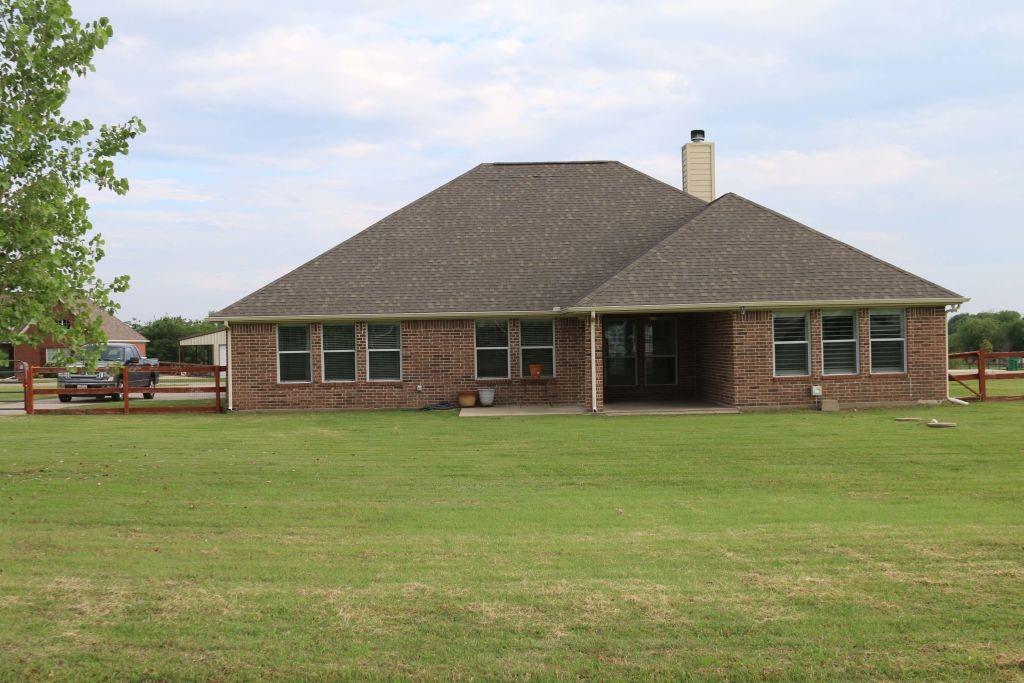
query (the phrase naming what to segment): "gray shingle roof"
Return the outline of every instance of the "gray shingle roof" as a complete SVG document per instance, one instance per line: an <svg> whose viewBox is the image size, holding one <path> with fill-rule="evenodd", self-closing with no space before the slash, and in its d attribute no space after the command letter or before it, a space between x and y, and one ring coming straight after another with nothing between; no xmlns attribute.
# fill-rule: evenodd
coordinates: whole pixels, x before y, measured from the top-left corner
<svg viewBox="0 0 1024 683"><path fill-rule="evenodd" d="M380 315L550 311L556 308L710 304L766 301L942 299L959 300L960 296L730 193L709 204L619 162L481 164L263 288L211 316L217 318Z"/></svg>
<svg viewBox="0 0 1024 683"><path fill-rule="evenodd" d="M616 161L561 163L481 164L274 282L218 312L213 317L382 314L511 311L547 311L572 304L673 231L706 203Z"/></svg>
<svg viewBox="0 0 1024 683"><path fill-rule="evenodd" d="M578 302L583 307L726 304L766 302L831 301L903 301L916 299L959 300L962 296L905 271L731 192L712 202L679 229Z"/></svg>

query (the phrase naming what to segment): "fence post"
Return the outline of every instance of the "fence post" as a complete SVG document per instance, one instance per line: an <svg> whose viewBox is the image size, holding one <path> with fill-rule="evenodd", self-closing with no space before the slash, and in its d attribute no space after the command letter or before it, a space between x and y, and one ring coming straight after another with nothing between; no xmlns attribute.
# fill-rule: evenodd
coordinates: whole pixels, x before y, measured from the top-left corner
<svg viewBox="0 0 1024 683"><path fill-rule="evenodd" d="M33 379L34 369L31 364L26 364L25 369L25 376L23 386L23 394L24 406L26 414L30 415L34 414L34 398L33 394L34 388L34 383Z"/></svg>
<svg viewBox="0 0 1024 683"><path fill-rule="evenodd" d="M977 358L978 376L978 387L981 401L983 402L987 399L986 384L986 353L984 349L979 349Z"/></svg>
<svg viewBox="0 0 1024 683"><path fill-rule="evenodd" d="M215 387L216 395L215 399L216 403L216 411L221 414L222 411L221 388L221 379L220 375L221 371L221 366L217 365L215 371Z"/></svg>
<svg viewBox="0 0 1024 683"><path fill-rule="evenodd" d="M127 416L130 412L129 383L129 371L127 363L126 365L122 366L122 387L123 409L123 414Z"/></svg>

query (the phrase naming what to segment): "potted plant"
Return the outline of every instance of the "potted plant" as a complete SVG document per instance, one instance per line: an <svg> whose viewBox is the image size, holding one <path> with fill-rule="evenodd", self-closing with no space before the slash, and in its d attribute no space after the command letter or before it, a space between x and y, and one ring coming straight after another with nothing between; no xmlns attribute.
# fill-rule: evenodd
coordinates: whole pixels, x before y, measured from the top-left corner
<svg viewBox="0 0 1024 683"><path fill-rule="evenodd" d="M543 365L541 364L533 363L528 365L529 374L532 379L540 379L543 371Z"/></svg>
<svg viewBox="0 0 1024 683"><path fill-rule="evenodd" d="M474 407L477 399L477 392L469 390L471 391L458 391L458 405L463 408Z"/></svg>
<svg viewBox="0 0 1024 683"><path fill-rule="evenodd" d="M478 392L480 403L484 407L492 406L495 398L495 389L490 387L479 388Z"/></svg>

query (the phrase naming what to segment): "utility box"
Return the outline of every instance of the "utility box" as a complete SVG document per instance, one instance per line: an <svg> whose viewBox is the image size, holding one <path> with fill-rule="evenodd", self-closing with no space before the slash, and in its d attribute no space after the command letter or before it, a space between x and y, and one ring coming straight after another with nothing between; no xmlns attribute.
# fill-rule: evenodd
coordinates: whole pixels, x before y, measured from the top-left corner
<svg viewBox="0 0 1024 683"><path fill-rule="evenodd" d="M831 399L825 398L820 401L820 410L823 412L838 412L840 409L839 402L835 399Z"/></svg>

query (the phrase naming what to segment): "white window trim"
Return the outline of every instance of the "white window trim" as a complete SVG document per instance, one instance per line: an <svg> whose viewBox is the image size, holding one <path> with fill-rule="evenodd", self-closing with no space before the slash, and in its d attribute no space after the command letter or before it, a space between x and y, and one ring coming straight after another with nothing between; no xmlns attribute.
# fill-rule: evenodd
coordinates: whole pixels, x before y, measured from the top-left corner
<svg viewBox="0 0 1024 683"><path fill-rule="evenodd" d="M675 352L672 354L652 354L648 355L646 352L646 339L644 339L644 351L645 369L644 386L678 386L678 347L679 343L678 338L678 330L677 319L674 317L669 318L673 325L673 340L675 347ZM648 369L647 358L667 358L675 358L673 382L656 383L652 384L648 382L647 371ZM646 335L646 324L651 321L645 319L644 324Z"/></svg>
<svg viewBox="0 0 1024 683"><path fill-rule="evenodd" d="M528 318L519 320L520 334L520 374L522 378L528 379L532 379L528 372L523 373L522 363L524 350L541 349L551 349L552 357L552 375L549 377L543 377L540 379L553 379L557 377L557 361L555 345L556 333L554 319L550 319L552 334L552 344L549 346L527 346L522 344L522 324L523 320L535 321L546 320L541 318Z"/></svg>
<svg viewBox="0 0 1024 683"><path fill-rule="evenodd" d="M275 325L275 354L278 384L312 384L312 332L310 324L279 324ZM285 381L281 379L281 354L308 354L309 358L309 380L289 380ZM310 348L305 351L280 351L280 338L279 328L283 326L288 327L294 327L305 326L309 331L307 337Z"/></svg>
<svg viewBox="0 0 1024 683"><path fill-rule="evenodd" d="M505 319L506 327L506 345L495 347L481 347L477 346L476 333L476 328L477 322L483 322L489 319L474 319L474 376L476 380L488 381L491 380L507 380L511 378L510 327L509 320ZM502 350L503 348L506 352L506 376L495 376L481 377L479 374L478 359L478 352L482 350Z"/></svg>
<svg viewBox="0 0 1024 683"><path fill-rule="evenodd" d="M365 327L366 331L366 374L368 382L383 383L389 383L402 382L404 377L404 364L402 356L402 348L403 334L401 322L376 321L372 323L366 323ZM370 356L371 352L395 352L396 350L399 355L399 378L393 378L373 379L370 375L371 371ZM378 349L370 349L370 327L374 325L398 325L399 339L398 348Z"/></svg>
<svg viewBox="0 0 1024 683"><path fill-rule="evenodd" d="M795 317L801 312L795 311L793 312L773 312L772 319L772 367L773 377L779 378L808 377L812 376L811 357L810 351L811 347L809 316L809 311L802 312L805 328L805 341L788 341L776 342L774 335L774 324L776 317ZM807 372L803 374L777 374L775 353L776 345L791 345L802 344L806 346L807 362L806 364Z"/></svg>
<svg viewBox="0 0 1024 683"><path fill-rule="evenodd" d="M871 363L870 374L875 375L895 375L906 374L908 366L907 353L906 314L906 309L870 309L868 313L869 341L869 363ZM898 341L902 342L902 370L875 370L873 366L873 343L876 341ZM874 338L871 333L871 314L900 314L901 337L897 338L893 337Z"/></svg>
<svg viewBox="0 0 1024 683"><path fill-rule="evenodd" d="M60 354L64 349L60 348L44 348L44 363L48 365Z"/></svg>
<svg viewBox="0 0 1024 683"><path fill-rule="evenodd" d="M819 322L820 330L821 352L822 375L832 377L855 376L860 374L859 356L860 352L859 335L859 310L830 310L821 312ZM825 365L825 345L831 343L843 343L848 344L854 342L855 372L827 372ZM840 340L824 340L824 320L825 316L851 316L853 320L853 338Z"/></svg>
<svg viewBox="0 0 1024 683"><path fill-rule="evenodd" d="M631 321L634 327L634 342L633 355L634 383L630 384L608 384L607 377L607 362L611 356L604 352L604 348L602 345L603 365L602 372L604 385L610 387L620 387L624 388L641 386L639 380L639 371L638 360L640 355L636 347L637 341L636 318L619 318L618 321ZM604 326L602 323L602 344L604 341ZM611 322L618 322L615 319ZM628 356L623 357L628 359Z"/></svg>
<svg viewBox="0 0 1024 683"><path fill-rule="evenodd" d="M358 327L356 323L340 322L335 323L322 323L320 326L321 348L321 378L322 382L327 384L334 383L341 383L346 384L355 383L358 379ZM354 373L353 379L349 380L329 379L326 378L326 354L352 353L353 357ZM354 348L350 350L343 350L339 349L331 350L326 350L324 330L325 326L341 325L345 325L350 323L353 327Z"/></svg>

